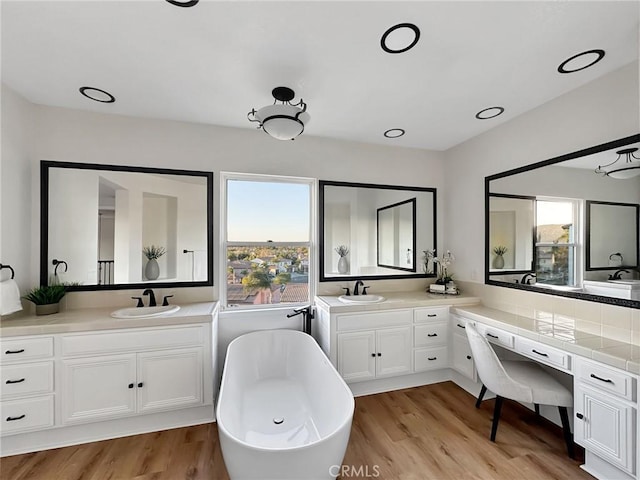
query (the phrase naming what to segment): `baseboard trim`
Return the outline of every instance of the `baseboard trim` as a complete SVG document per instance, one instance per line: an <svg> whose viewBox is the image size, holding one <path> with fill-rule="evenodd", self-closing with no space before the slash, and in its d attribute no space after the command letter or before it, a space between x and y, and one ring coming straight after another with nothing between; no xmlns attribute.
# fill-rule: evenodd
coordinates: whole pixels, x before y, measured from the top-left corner
<svg viewBox="0 0 640 480"><path fill-rule="evenodd" d="M3 436L0 445L0 457L27 453L122 437L215 422L214 405L208 405L193 408L107 420L103 421L78 425L56 427L35 432Z"/></svg>

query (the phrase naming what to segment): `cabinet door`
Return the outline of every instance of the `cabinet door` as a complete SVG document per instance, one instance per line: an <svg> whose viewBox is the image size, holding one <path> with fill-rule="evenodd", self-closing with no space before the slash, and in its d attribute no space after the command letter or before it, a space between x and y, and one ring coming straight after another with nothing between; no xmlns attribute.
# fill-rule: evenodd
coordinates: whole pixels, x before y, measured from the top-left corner
<svg viewBox="0 0 640 480"><path fill-rule="evenodd" d="M475 381L476 373L471 351L467 338L465 336L454 334L452 337L452 367L461 374Z"/></svg>
<svg viewBox="0 0 640 480"><path fill-rule="evenodd" d="M574 434L576 442L611 463L633 474L633 463L635 445L633 436L634 408L613 397L579 385L574 391L574 398L576 418L574 424Z"/></svg>
<svg viewBox="0 0 640 480"><path fill-rule="evenodd" d="M138 413L144 413L162 410L167 410L202 404L203 398L202 347L195 348L142 353L138 354L138 373L137 377Z"/></svg>
<svg viewBox="0 0 640 480"><path fill-rule="evenodd" d="M117 355L67 360L63 360L63 420L66 424L86 422L135 414L136 383L136 354Z"/></svg>
<svg viewBox="0 0 640 480"><path fill-rule="evenodd" d="M376 376L399 375L411 372L412 340L411 342L411 327L408 326L404 327L377 330L376 335L377 355Z"/></svg>
<svg viewBox="0 0 640 480"><path fill-rule="evenodd" d="M338 370L346 382L361 381L375 378L376 351L375 346L375 331L366 331L364 332L342 333L338 335Z"/></svg>

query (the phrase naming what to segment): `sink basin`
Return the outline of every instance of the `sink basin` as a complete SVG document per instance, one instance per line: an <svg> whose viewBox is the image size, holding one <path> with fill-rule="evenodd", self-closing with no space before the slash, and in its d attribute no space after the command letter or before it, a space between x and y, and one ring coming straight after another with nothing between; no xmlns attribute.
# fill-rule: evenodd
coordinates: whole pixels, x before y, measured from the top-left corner
<svg viewBox="0 0 640 480"><path fill-rule="evenodd" d="M640 286L640 280L628 279L621 279L619 280L608 280L608 282L621 284L626 285L636 285Z"/></svg>
<svg viewBox="0 0 640 480"><path fill-rule="evenodd" d="M165 316L177 312L181 307L177 305L169 305L167 306L143 307L133 307L120 309L111 313L111 317L119 319L130 319L154 317Z"/></svg>
<svg viewBox="0 0 640 480"><path fill-rule="evenodd" d="M346 304L364 304L377 303L381 302L385 300L385 298L379 295L371 294L365 295L359 295L347 296L343 295L338 298L338 300Z"/></svg>

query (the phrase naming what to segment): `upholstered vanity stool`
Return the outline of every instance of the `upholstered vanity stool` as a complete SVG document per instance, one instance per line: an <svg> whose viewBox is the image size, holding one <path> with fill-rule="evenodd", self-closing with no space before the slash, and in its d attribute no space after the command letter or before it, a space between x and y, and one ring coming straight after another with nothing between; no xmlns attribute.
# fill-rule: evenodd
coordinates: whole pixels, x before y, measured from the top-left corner
<svg viewBox="0 0 640 480"><path fill-rule="evenodd" d="M479 377L483 385L475 407L479 407L487 388L496 394L495 404L491 435L491 442L495 440L503 399L505 398L520 402L533 403L538 414L540 404L558 406L569 457L574 458L574 445L569 422L567 408L573 406L573 397L571 392L534 362L528 361L500 361L487 339L483 337L471 323L467 323L466 330L472 353Z"/></svg>

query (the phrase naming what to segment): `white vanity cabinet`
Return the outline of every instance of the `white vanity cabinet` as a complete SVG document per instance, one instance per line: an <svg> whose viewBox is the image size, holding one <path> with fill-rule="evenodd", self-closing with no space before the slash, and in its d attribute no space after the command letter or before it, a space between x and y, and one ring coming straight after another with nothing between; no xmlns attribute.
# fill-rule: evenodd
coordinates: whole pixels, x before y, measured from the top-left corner
<svg viewBox="0 0 640 480"><path fill-rule="evenodd" d="M452 349L452 355L451 367L465 377L475 382L477 378L475 366L471 350L466 333L466 323L470 321L457 315L451 315L450 325L452 333L451 337Z"/></svg>
<svg viewBox="0 0 640 480"><path fill-rule="evenodd" d="M411 357L412 340L410 323L412 319L411 310L406 309L381 312L345 314L337 315L337 369L347 382L370 380L375 378L410 373L412 368Z"/></svg>
<svg viewBox="0 0 640 480"><path fill-rule="evenodd" d="M428 307L414 309L414 324L413 329L414 333L413 337L414 341L413 347L414 365L414 372L419 372L447 368L449 365L449 348L448 344L449 330L449 307Z"/></svg>
<svg viewBox="0 0 640 480"><path fill-rule="evenodd" d="M214 404L217 374L215 346L217 342L217 309L214 303L202 303L181 307L183 315L170 318L117 321L100 311L81 311L59 314L59 326L50 321L59 331L48 335L10 336L11 329L2 329L1 345L2 379L2 442L0 454L4 456L98 440L214 421ZM41 330L36 318L33 324Z"/></svg>
<svg viewBox="0 0 640 480"><path fill-rule="evenodd" d="M3 436L48 428L54 426L54 409L55 405L54 386L54 341L52 336L20 337L9 339L3 339L0 343L1 351L0 360L1 366L0 415L1 421L0 432Z"/></svg>
<svg viewBox="0 0 640 480"><path fill-rule="evenodd" d="M626 478L622 474L611 467L614 466L634 478L636 466L635 458L638 439L638 434L636 425L637 405L635 378L625 372L576 356L575 361L574 388L574 440L586 449L585 469L599 478Z"/></svg>

